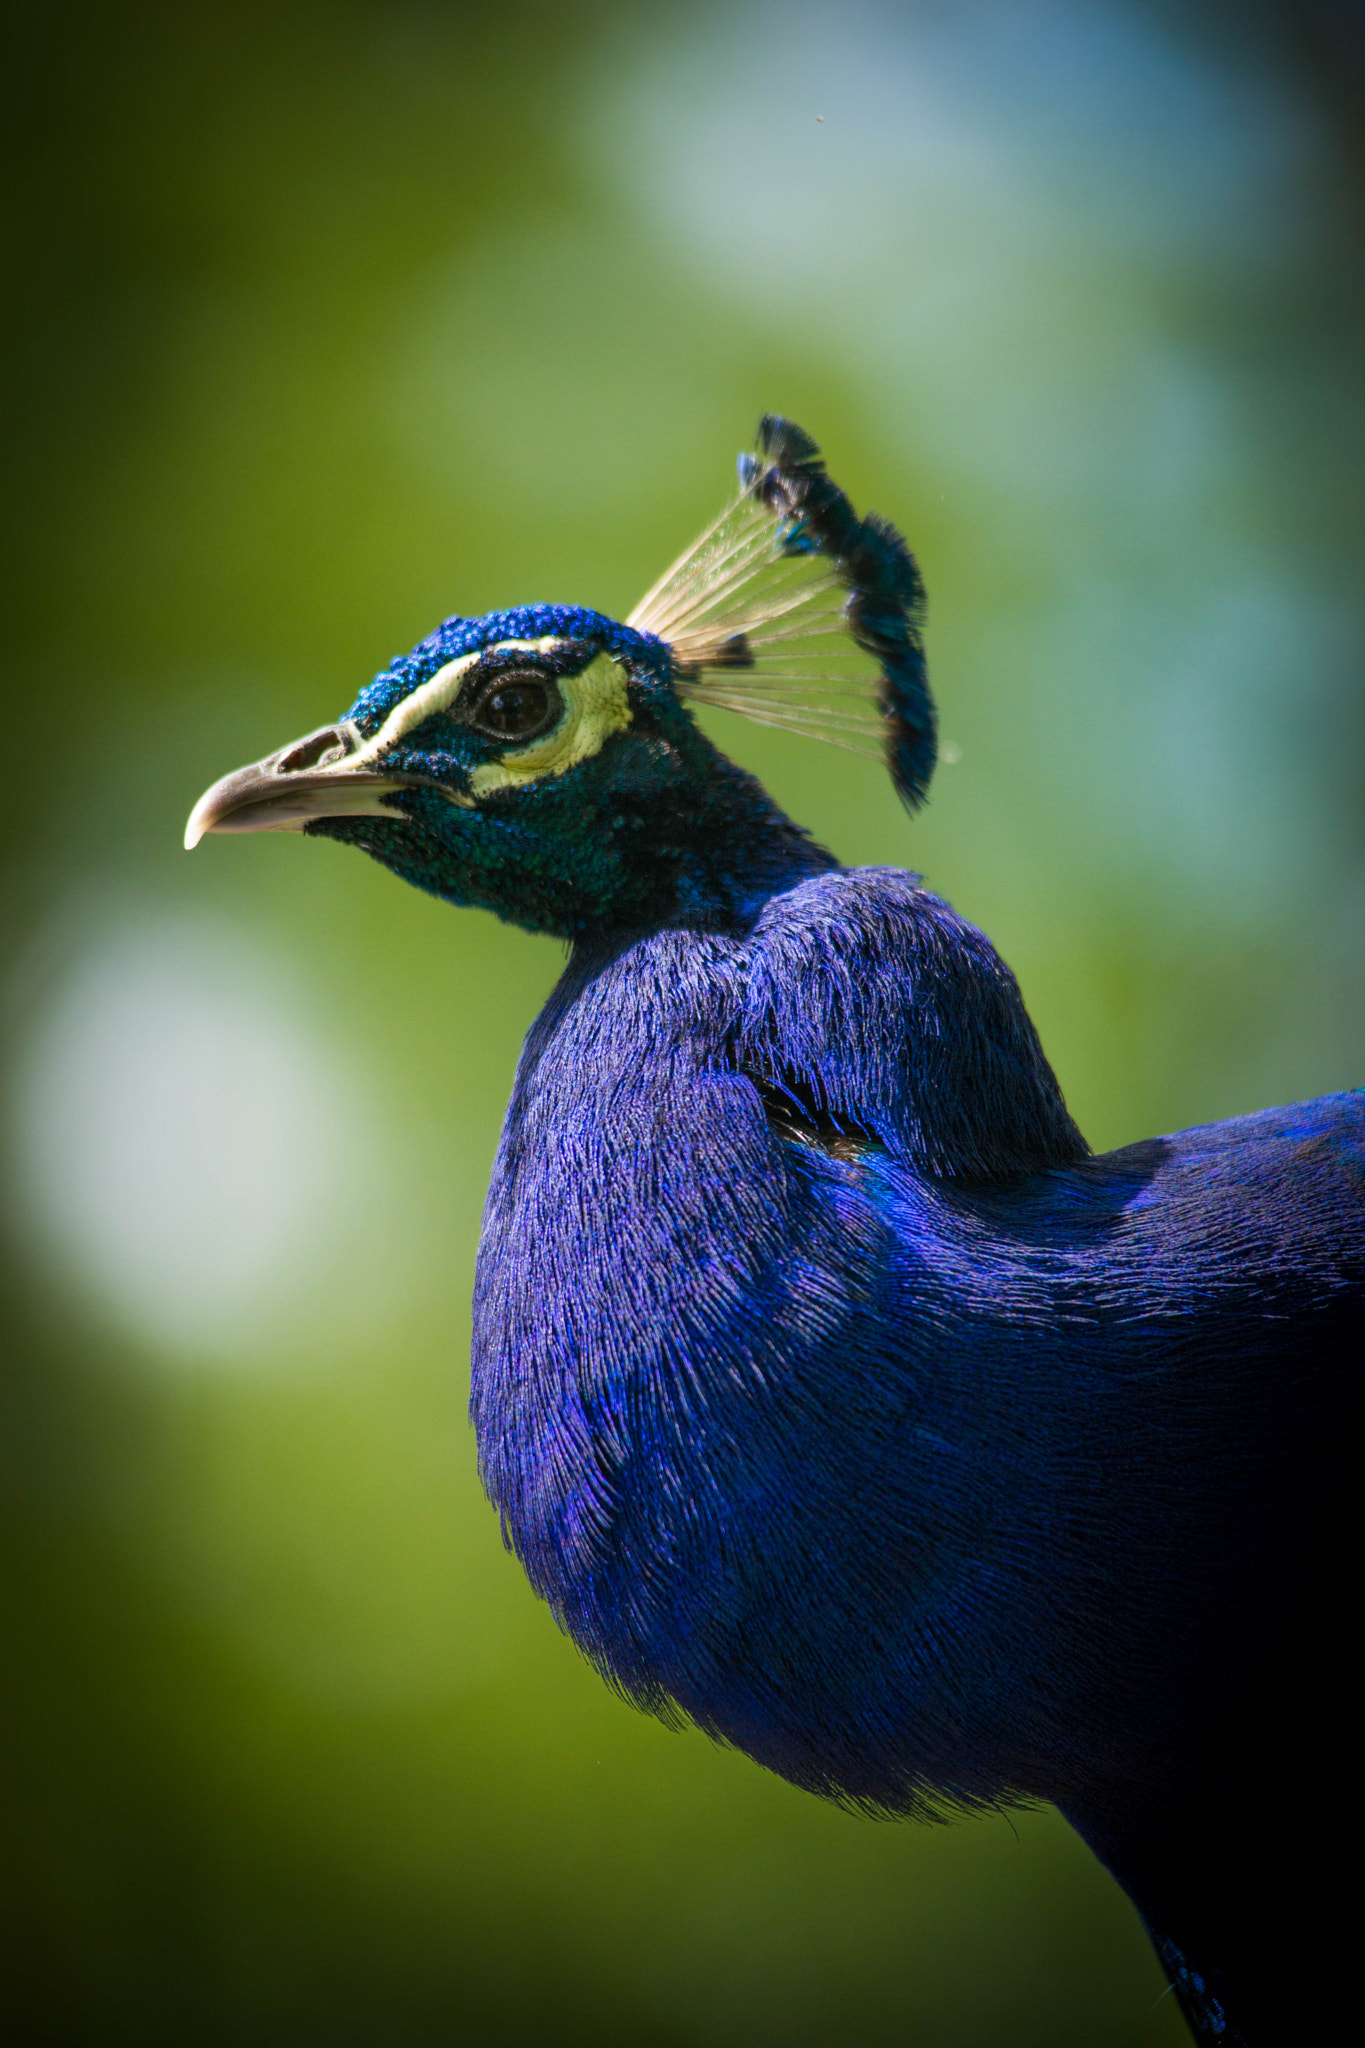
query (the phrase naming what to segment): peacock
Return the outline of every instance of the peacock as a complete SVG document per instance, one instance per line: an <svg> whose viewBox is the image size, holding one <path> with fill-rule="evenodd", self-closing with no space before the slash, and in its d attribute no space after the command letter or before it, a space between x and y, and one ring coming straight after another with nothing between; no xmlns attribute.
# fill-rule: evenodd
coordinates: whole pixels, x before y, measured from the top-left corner
<svg viewBox="0 0 1365 2048"><path fill-rule="evenodd" d="M1022 1801L1053 1801L1133 1899L1198 2041L1261 2044L1325 2038L1347 1939L1330 1851L1348 1734L1343 1666L1345 1370L1363 1351L1365 1098L1346 1092L1093 1155L1071 1117L1011 973L984 935L899 867L845 868L708 739L692 713L698 703L879 755L911 810L925 799L937 752L918 567L894 525L856 512L799 426L766 416L724 511L622 622L580 606L538 604L448 620L364 687L345 716L216 783L195 806L186 835L292 829L356 845L421 889L569 942L568 967L525 1042L488 1195L475 1287L472 1401L481 1472L507 1541L563 1628L630 1702L697 1726L807 1790L871 1814L928 1817Z"/></svg>

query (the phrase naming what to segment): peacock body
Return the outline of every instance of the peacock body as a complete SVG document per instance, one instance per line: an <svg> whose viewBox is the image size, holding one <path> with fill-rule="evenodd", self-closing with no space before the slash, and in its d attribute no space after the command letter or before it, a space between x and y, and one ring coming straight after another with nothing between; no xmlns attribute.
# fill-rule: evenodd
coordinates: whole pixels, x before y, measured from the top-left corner
<svg viewBox="0 0 1365 2048"><path fill-rule="evenodd" d="M921 582L902 539L879 519L859 520L799 428L768 418L730 506L623 624L578 607L537 606L448 622L364 689L344 719L213 786L188 832L297 828L355 843L419 886L572 942L569 968L526 1041L489 1194L475 1292L473 1408L484 1481L535 1588L609 1680L642 1707L685 1716L799 1785L885 1815L1043 1798L1060 1806L1138 1904L1200 2040L1257 2043L1312 2038L1327 2011L1333 1894L1304 1875L1316 1825L1280 1786L1336 1727L1343 1377L1361 1348L1365 1097L1349 1093L1092 1156L1068 1113L1010 972L986 939L903 870L842 868L701 734L687 707L697 700L884 754L908 804L922 800L934 763L934 723L920 640Z"/></svg>

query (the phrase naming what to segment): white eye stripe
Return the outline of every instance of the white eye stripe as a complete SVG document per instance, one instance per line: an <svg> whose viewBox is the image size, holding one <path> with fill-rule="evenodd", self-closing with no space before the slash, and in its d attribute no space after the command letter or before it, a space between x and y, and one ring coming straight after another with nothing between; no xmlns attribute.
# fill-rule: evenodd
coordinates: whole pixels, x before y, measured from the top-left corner
<svg viewBox="0 0 1365 2048"><path fill-rule="evenodd" d="M471 799L454 799L467 803L502 789L519 788L542 779L565 773L599 752L612 734L626 729L632 722L626 671L606 653L601 653L573 676L557 679L566 710L553 728L539 739L509 749L498 759L476 767L470 777Z"/></svg>
<svg viewBox="0 0 1365 2048"><path fill-rule="evenodd" d="M395 706L377 732L356 751L335 766L348 773L369 766L430 716L448 709L458 696L465 676L492 652L549 652L563 644L562 636L547 636L534 640L507 640L452 660Z"/></svg>

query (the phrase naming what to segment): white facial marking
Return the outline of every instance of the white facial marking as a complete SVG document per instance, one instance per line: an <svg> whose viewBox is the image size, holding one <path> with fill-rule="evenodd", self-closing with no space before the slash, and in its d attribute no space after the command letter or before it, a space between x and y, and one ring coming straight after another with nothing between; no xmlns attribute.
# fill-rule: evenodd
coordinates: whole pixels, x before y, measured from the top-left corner
<svg viewBox="0 0 1365 2048"><path fill-rule="evenodd" d="M458 696L465 675L490 653L509 651L547 652L561 644L561 637L552 635L533 640L512 639L480 649L451 661L396 705L377 732L356 751L323 771L345 773L371 766L388 750L430 716L448 709Z"/></svg>
<svg viewBox="0 0 1365 2048"><path fill-rule="evenodd" d="M525 786L546 776L564 773L599 752L609 737L632 723L626 671L606 654L599 654L579 674L555 679L565 703L564 713L551 733L475 768L470 777L470 795L444 790L450 802L467 809L495 790ZM343 776L359 769L373 769L391 748L433 714L449 709L458 696L467 675L489 654L507 652L546 653L562 644L562 636L547 636L533 640L510 639L454 659L394 707L378 731L353 753L319 771Z"/></svg>
<svg viewBox="0 0 1365 2048"><path fill-rule="evenodd" d="M599 752L611 734L628 728L632 720L625 669L605 654L599 654L578 674L555 679L565 702L565 712L551 733L518 749L511 749L498 760L478 766L470 776L470 790L475 800L501 789L522 787L547 776L562 774Z"/></svg>

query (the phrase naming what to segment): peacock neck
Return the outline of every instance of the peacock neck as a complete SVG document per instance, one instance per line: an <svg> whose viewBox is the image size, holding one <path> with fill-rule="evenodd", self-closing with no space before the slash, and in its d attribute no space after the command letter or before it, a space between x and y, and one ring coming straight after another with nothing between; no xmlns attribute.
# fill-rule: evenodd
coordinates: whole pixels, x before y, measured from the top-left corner
<svg viewBox="0 0 1365 2048"><path fill-rule="evenodd" d="M612 891L590 908L570 938L588 952L614 951L621 941L672 928L739 935L747 931L768 901L811 877L839 869L837 858L780 809L756 779L719 753L699 731L687 734L686 755L677 778L666 775L632 800L617 799L614 830L629 837L628 857L617 866Z"/></svg>

